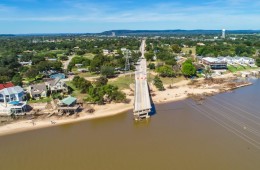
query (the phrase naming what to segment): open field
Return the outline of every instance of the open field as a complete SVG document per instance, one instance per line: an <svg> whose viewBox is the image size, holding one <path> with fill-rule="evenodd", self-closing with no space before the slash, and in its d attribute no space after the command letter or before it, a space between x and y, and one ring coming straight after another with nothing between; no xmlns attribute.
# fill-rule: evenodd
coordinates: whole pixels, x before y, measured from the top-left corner
<svg viewBox="0 0 260 170"><path fill-rule="evenodd" d="M182 48L182 52L187 53L185 54L189 54L190 49L191 50L193 55L196 55L196 47L191 47L193 48Z"/></svg>
<svg viewBox="0 0 260 170"><path fill-rule="evenodd" d="M87 58L91 60L93 59L95 55L91 53L86 53L83 57Z"/></svg>
<svg viewBox="0 0 260 170"><path fill-rule="evenodd" d="M110 79L108 83L109 84L117 86L120 90L126 89L130 89L130 84L134 84L135 80L134 81L134 77L133 75L129 76L131 75L125 75L127 76L122 76L115 79Z"/></svg>
<svg viewBox="0 0 260 170"><path fill-rule="evenodd" d="M254 68L247 66L243 67L245 66L236 66L238 67L233 66L229 65L231 66L228 66L228 70L233 73L239 71L244 71L257 69L259 68Z"/></svg>
<svg viewBox="0 0 260 170"><path fill-rule="evenodd" d="M161 77L161 79L164 85L169 85L175 83L177 83L183 80L185 80L185 78L183 77L177 77L169 78L167 77L163 78Z"/></svg>

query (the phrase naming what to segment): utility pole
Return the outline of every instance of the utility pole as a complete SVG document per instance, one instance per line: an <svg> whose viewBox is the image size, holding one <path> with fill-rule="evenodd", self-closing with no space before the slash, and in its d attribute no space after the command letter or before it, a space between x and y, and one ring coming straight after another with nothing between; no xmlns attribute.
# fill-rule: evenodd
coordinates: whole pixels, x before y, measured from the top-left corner
<svg viewBox="0 0 260 170"><path fill-rule="evenodd" d="M125 76L126 74L126 73L129 69L130 71L130 63L129 58L130 58L129 54L129 50L126 50L124 54L126 60L125 61Z"/></svg>

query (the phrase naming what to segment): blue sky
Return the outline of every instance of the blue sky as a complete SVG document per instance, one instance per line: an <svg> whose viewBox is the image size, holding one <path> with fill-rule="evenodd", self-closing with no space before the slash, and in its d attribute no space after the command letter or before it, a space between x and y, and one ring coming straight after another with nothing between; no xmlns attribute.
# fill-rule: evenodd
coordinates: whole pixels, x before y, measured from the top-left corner
<svg viewBox="0 0 260 170"><path fill-rule="evenodd" d="M96 1L92 0L0 0L0 34L11 33L72 33L99 32L116 29L146 29L150 30L159 29L222 29L251 29L260 30L260 0L181 0L112 0L100 0Z"/></svg>

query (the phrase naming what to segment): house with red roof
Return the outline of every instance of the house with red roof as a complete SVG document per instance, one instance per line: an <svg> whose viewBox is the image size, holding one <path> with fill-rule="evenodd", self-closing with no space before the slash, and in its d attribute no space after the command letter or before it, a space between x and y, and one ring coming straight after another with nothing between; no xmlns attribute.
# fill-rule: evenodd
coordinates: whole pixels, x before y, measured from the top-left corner
<svg viewBox="0 0 260 170"><path fill-rule="evenodd" d="M11 87L14 87L14 84L10 82L9 83L1 84L0 85L0 90Z"/></svg>

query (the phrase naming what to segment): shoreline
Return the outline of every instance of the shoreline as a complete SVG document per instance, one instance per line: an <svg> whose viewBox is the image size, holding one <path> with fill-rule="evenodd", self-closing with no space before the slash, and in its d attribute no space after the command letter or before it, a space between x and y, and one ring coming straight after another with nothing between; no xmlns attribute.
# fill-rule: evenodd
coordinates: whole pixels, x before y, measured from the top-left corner
<svg viewBox="0 0 260 170"><path fill-rule="evenodd" d="M30 120L23 120L4 125L0 126L0 136L10 135L22 132L57 126L79 122L96 119L113 116L121 114L125 112L129 112L133 107L133 96L130 95L133 93L131 90L125 90L124 92L128 95L131 102L127 104L122 103L101 105L102 106L94 105L92 106L96 111L93 113L78 113L81 115L78 117L73 117L57 119L57 118L51 118L40 120L42 119ZM189 94L196 95L215 95L246 86L253 84L251 83L246 83L232 87L226 88L228 87L223 87L223 83L216 87L217 84L213 84L210 86L204 86L204 84L198 87L194 87L188 84L192 82L189 80L183 80L174 84L175 88L168 89L167 87L165 91L159 91L152 87L152 93L154 96L151 95L153 103L156 105L158 104L162 104L180 101L190 98ZM227 75L221 76L215 79L228 79L234 77L234 74ZM199 83L203 83L204 79L199 79L197 80Z"/></svg>

